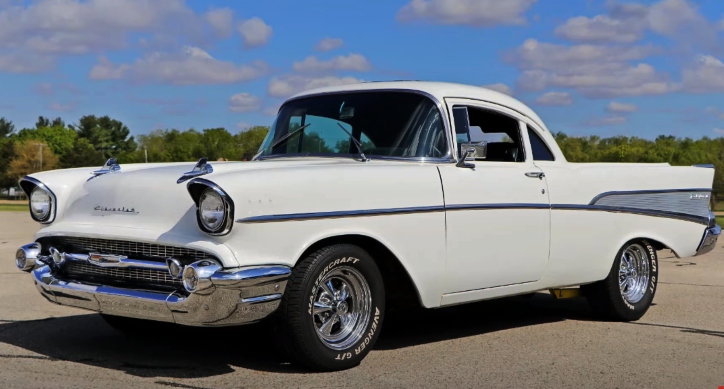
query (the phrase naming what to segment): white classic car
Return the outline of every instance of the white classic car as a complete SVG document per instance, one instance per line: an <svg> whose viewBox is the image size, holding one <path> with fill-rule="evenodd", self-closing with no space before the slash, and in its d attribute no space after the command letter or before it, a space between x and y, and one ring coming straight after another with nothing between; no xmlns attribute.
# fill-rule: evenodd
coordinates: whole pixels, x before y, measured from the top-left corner
<svg viewBox="0 0 724 389"><path fill-rule="evenodd" d="M31 216L42 225L33 242L17 250L16 265L30 272L39 292L50 302L99 312L114 327L126 332L143 331L150 320L194 326L229 326L268 320L273 323L280 349L300 364L316 370L338 370L358 365L378 339L387 305L411 303L433 308L578 285L596 311L616 320L638 320L648 309L656 292L658 276L657 250L668 248L681 258L700 255L712 250L721 231L709 207L714 173L713 166L673 167L666 164L568 163L544 123L530 108L512 97L483 88L456 84L406 81L365 83L312 90L292 97L283 104L257 156L250 162L179 163L119 165L111 159L99 170L84 168L41 172L24 177L19 183L30 198Z"/></svg>

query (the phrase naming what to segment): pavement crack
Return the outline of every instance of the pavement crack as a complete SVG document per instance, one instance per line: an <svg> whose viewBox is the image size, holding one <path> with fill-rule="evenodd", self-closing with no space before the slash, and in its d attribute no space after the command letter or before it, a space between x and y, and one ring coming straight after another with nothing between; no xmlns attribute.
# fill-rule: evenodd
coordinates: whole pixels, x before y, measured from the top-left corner
<svg viewBox="0 0 724 389"><path fill-rule="evenodd" d="M44 360L57 361L60 359L53 358L46 356L21 355L1 354L0 353L0 358L13 359L33 359Z"/></svg>
<svg viewBox="0 0 724 389"><path fill-rule="evenodd" d="M660 327L665 328L678 329L685 333L691 333L707 335L724 338L724 331L716 331L712 330L700 329L689 327L678 326L659 324L651 323L629 322L625 324L649 326Z"/></svg>
<svg viewBox="0 0 724 389"><path fill-rule="evenodd" d="M683 283L662 282L658 283L660 284L677 285L692 286L709 287L713 287L724 288L724 285L715 285L703 284Z"/></svg>
<svg viewBox="0 0 724 389"><path fill-rule="evenodd" d="M189 385L166 381L155 381L154 383L156 384L163 385L176 388L191 389L208 389L210 388Z"/></svg>

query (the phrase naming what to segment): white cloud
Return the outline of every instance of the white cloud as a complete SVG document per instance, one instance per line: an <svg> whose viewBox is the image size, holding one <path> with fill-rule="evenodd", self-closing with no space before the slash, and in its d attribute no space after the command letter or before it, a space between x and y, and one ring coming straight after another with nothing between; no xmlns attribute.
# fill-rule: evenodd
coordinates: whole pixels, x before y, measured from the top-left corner
<svg viewBox="0 0 724 389"><path fill-rule="evenodd" d="M60 103L51 103L49 107L51 110L56 111L66 112L74 110L76 106L75 103L62 104Z"/></svg>
<svg viewBox="0 0 724 389"><path fill-rule="evenodd" d="M50 0L39 0L32 2L8 7L0 11L0 45L7 47L15 47L34 52L62 54L83 54L108 50L125 48L132 33L175 34L177 39L197 40L203 38L203 27L206 23L202 15L198 15L181 0Z"/></svg>
<svg viewBox="0 0 724 389"><path fill-rule="evenodd" d="M0 72L17 73L39 73L51 69L54 65L53 59L46 56L41 56L33 54L27 54L20 52L14 52L9 54L0 54Z"/></svg>
<svg viewBox="0 0 724 389"><path fill-rule="evenodd" d="M261 107L262 104L261 99L255 96L248 93L240 93L234 95L229 98L229 110L233 112L247 112L258 111Z"/></svg>
<svg viewBox="0 0 724 389"><path fill-rule="evenodd" d="M683 69L682 74L682 80L681 85L682 91L693 93L724 92L724 63L720 60L712 56L700 56L695 63Z"/></svg>
<svg viewBox="0 0 724 389"><path fill-rule="evenodd" d="M204 16L210 27L222 38L227 38L231 36L233 32L233 10L226 8L219 8L217 9L213 9L207 12Z"/></svg>
<svg viewBox="0 0 724 389"><path fill-rule="evenodd" d="M151 83L181 85L219 84L225 84L253 80L268 74L269 66L264 61L257 61L250 64L237 65L231 62L217 60L201 49L194 47L185 47L181 53L151 53L137 60L133 63L116 65L102 56L89 74L90 79L98 80L127 78L140 83Z"/></svg>
<svg viewBox="0 0 724 389"><path fill-rule="evenodd" d="M526 23L525 14L536 0L412 0L397 12L397 20L404 22L419 20L428 21L439 24L456 25L470 25L480 27L489 27L497 25L521 25Z"/></svg>
<svg viewBox="0 0 724 389"><path fill-rule="evenodd" d="M341 85L362 82L362 80L352 77L337 77L333 76L317 77L309 77L294 75L288 75L271 78L267 88L267 92L270 96L284 98L289 97L303 91L316 88Z"/></svg>
<svg viewBox="0 0 724 389"><path fill-rule="evenodd" d="M713 132L720 134L723 134L724 136L724 129L716 128L715 129L714 127Z"/></svg>
<svg viewBox="0 0 724 389"><path fill-rule="evenodd" d="M588 121L584 122L584 125L591 126L610 126L621 125L626 123L628 119L624 116L612 115L613 116L608 116L601 118L594 118Z"/></svg>
<svg viewBox="0 0 724 389"><path fill-rule="evenodd" d="M612 101L607 106L607 111L613 113L630 113L635 112L639 109L635 104L623 103Z"/></svg>
<svg viewBox="0 0 724 389"><path fill-rule="evenodd" d="M342 55L336 57L330 60L326 61L319 60L316 56L310 56L300 62L294 62L293 69L295 72L306 73L319 73L339 71L354 71L363 72L371 70L371 63L362 55L353 53L346 56Z"/></svg>
<svg viewBox="0 0 724 389"><path fill-rule="evenodd" d="M339 38L334 38L326 37L321 40L315 45L314 49L317 51L326 52L334 50L338 48L341 48L344 44L343 40Z"/></svg>
<svg viewBox="0 0 724 389"><path fill-rule="evenodd" d="M252 126L250 123L246 122L240 122L236 124L236 127L243 132L244 131L245 131L252 127Z"/></svg>
<svg viewBox="0 0 724 389"><path fill-rule="evenodd" d="M629 20L612 18L606 15L598 15L592 18L582 16L571 18L564 24L555 29L555 34L560 37L573 41L580 42L605 42L628 43L634 42L640 40L643 36L646 27L638 23L631 23Z"/></svg>
<svg viewBox="0 0 724 389"><path fill-rule="evenodd" d="M54 89L52 84L48 83L42 83L37 85L34 89L38 94L46 96L49 96L54 94Z"/></svg>
<svg viewBox="0 0 724 389"><path fill-rule="evenodd" d="M657 34L669 37L688 46L699 46L709 49L716 48L718 44L717 25L709 20L701 14L693 2L686 0L661 0L648 6L635 3L619 3L615 1L608 1L608 15L598 15L591 18L580 16L572 18L555 30L557 36L577 42L606 42L629 43L641 40L647 31L651 31Z"/></svg>
<svg viewBox="0 0 724 389"><path fill-rule="evenodd" d="M517 86L524 90L535 91L552 87L565 88L572 88L584 95L595 98L625 96L653 95L667 93L674 89L675 85L670 82L667 75L659 72L650 65L643 63L631 65L631 61L639 60L659 52L657 48L650 46L632 46L582 45L566 46L540 42L534 39L527 39L522 46L507 55L507 60L517 66L523 72L517 81Z"/></svg>
<svg viewBox="0 0 724 389"><path fill-rule="evenodd" d="M573 104L573 100L570 94L566 92L549 92L541 96L536 99L536 103L539 105L548 106L567 106Z"/></svg>
<svg viewBox="0 0 724 389"><path fill-rule="evenodd" d="M254 18L243 21L239 23L238 30L241 35L245 47L250 48L258 47L266 45L269 41L272 35L272 27L268 25L261 19L255 16Z"/></svg>
<svg viewBox="0 0 724 389"><path fill-rule="evenodd" d="M513 91L508 85L501 83L495 83L497 84L492 84L482 85L483 88L491 89L492 90L511 96L513 95Z"/></svg>

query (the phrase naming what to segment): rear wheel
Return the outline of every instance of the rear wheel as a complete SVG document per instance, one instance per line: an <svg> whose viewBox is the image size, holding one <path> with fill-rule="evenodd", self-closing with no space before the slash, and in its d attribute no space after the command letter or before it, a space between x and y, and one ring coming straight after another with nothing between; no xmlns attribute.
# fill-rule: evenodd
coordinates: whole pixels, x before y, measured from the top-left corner
<svg viewBox="0 0 724 389"><path fill-rule="evenodd" d="M357 246L346 244L336 244L316 251L303 260L294 268L277 315L276 336L284 352L296 362L311 369L323 371L343 370L358 365L370 351L379 335L385 309L385 294L381 273L371 256L364 250Z"/></svg>
<svg viewBox="0 0 724 389"><path fill-rule="evenodd" d="M607 278L596 283L582 286L582 290L592 306L597 313L609 319L624 321L638 320L646 313L652 302L656 291L658 272L658 260L656 251L648 240L636 240L629 242L620 249L614 261L610 272Z"/></svg>

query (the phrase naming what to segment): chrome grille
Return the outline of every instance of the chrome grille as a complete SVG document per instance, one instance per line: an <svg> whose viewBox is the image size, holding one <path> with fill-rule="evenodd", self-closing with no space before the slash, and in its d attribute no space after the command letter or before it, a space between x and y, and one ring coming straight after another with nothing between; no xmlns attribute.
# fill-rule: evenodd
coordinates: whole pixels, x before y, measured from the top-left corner
<svg viewBox="0 0 724 389"><path fill-rule="evenodd" d="M178 287L182 287L182 281L173 279L167 271L147 269L125 268L104 268L92 264L72 261L67 261L63 268L66 274L77 277L85 278L89 276L110 279L117 281L128 281L140 284L147 284L164 285Z"/></svg>
<svg viewBox="0 0 724 389"><path fill-rule="evenodd" d="M154 258L165 259L170 257L183 258L183 257L198 260L215 256L202 251L173 246L127 241L103 239L79 237L52 237L50 240L52 245L57 245L63 247L66 252L96 252L108 254L123 255L134 259Z"/></svg>

